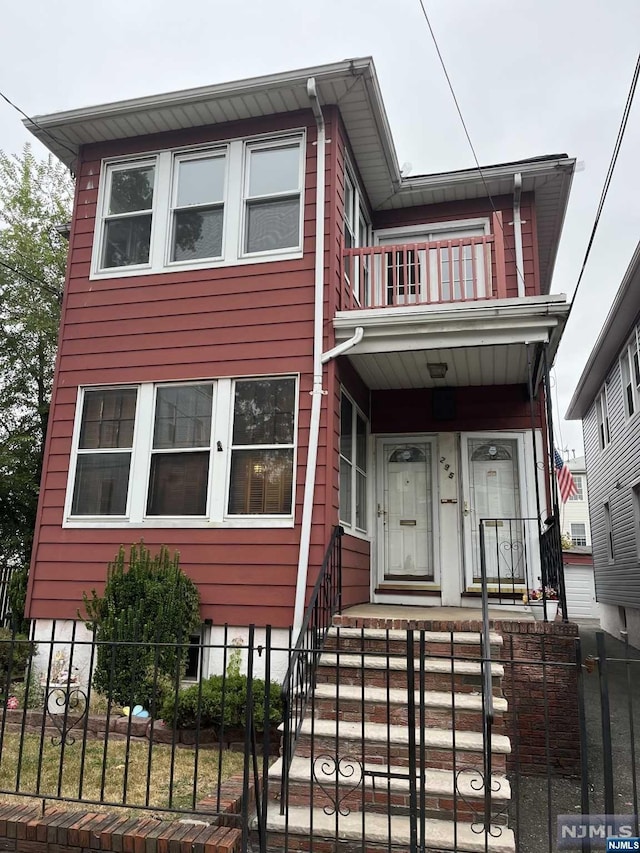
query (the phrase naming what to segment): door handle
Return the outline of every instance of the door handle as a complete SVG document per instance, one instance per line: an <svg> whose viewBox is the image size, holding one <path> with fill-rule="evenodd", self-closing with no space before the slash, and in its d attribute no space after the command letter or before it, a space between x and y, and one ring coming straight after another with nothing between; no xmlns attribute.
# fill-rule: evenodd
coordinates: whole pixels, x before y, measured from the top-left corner
<svg viewBox="0 0 640 853"><path fill-rule="evenodd" d="M463 515L465 516L469 516L471 511L469 505L468 501L465 500L463 506Z"/></svg>
<svg viewBox="0 0 640 853"><path fill-rule="evenodd" d="M377 508L377 516L379 517L383 517L387 515L386 510L383 509L380 503L378 503Z"/></svg>

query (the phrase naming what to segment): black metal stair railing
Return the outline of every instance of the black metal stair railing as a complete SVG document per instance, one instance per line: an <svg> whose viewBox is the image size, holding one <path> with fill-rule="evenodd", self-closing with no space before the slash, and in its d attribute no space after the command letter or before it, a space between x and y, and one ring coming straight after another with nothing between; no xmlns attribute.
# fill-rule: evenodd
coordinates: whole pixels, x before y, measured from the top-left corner
<svg viewBox="0 0 640 853"><path fill-rule="evenodd" d="M337 525L333 530L320 571L307 606L298 638L291 654L282 690L284 727L282 751L281 814L285 813L288 803L288 777L291 763L309 699L314 687L318 660L334 615L341 608L342 582L342 560L341 541L344 529Z"/></svg>

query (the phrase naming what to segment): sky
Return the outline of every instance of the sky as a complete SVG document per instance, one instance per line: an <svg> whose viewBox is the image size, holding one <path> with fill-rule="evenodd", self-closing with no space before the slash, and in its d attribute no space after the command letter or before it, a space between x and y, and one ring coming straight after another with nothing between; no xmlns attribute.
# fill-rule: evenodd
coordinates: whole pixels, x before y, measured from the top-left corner
<svg viewBox="0 0 640 853"><path fill-rule="evenodd" d="M410 163L413 175L472 167L474 161L417 0L195 0L178 6L168 0L60 0L23 0L3 4L0 90L29 115L34 115L305 67L360 56L373 55L400 163ZM640 47L640 0L424 0L481 165L565 152L578 160L551 290L572 295L576 285ZM640 236L640 187L636 160L640 145L640 97L638 93L586 272L554 366L554 400L562 418ZM31 138L13 109L0 100L0 150L17 153ZM556 444L580 455L582 448L581 424L556 417ZM37 153L47 152L33 139Z"/></svg>

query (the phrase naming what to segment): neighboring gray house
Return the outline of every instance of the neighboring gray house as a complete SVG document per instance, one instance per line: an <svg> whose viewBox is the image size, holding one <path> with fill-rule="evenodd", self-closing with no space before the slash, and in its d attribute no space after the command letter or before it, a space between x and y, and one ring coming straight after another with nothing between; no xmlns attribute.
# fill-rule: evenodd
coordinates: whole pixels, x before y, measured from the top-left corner
<svg viewBox="0 0 640 853"><path fill-rule="evenodd" d="M567 419L582 419L588 484L588 494L597 599L599 603L602 627L614 635L627 628L632 645L640 646L640 245L639 243L606 320L581 376L567 412Z"/></svg>

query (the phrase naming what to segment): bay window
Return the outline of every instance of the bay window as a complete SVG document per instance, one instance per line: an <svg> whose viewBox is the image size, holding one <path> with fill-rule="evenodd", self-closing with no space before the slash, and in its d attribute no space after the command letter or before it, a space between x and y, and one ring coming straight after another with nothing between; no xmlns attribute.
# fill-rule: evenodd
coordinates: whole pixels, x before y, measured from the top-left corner
<svg viewBox="0 0 640 853"><path fill-rule="evenodd" d="M153 385L149 383L119 388L87 388L80 391L65 517L67 524L107 523L112 524L164 524L180 518L182 524L228 523L234 519L240 524L293 523L297 383L294 376Z"/></svg>

